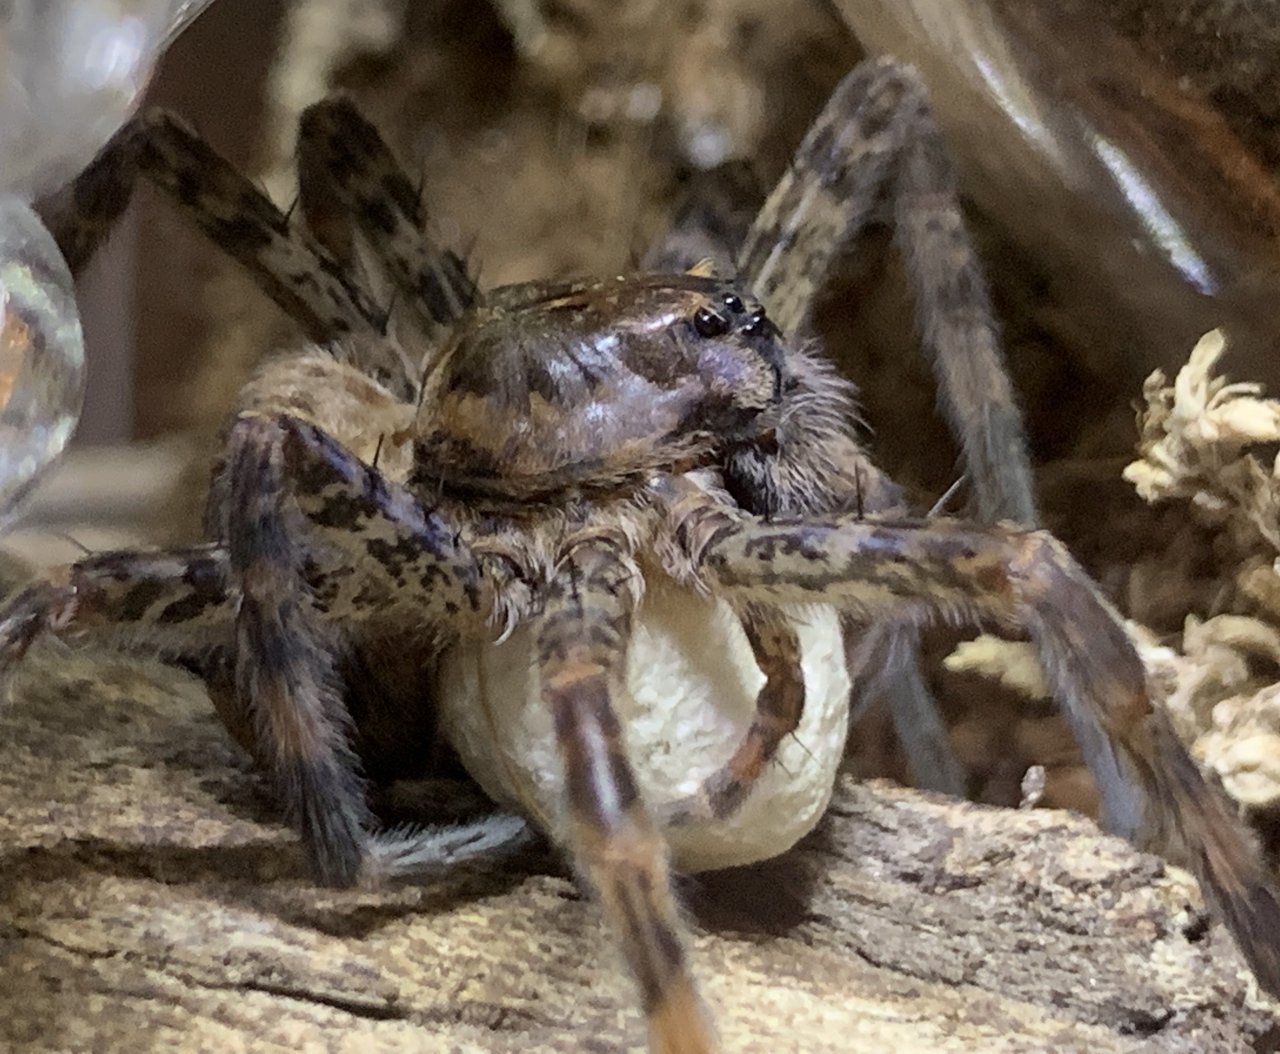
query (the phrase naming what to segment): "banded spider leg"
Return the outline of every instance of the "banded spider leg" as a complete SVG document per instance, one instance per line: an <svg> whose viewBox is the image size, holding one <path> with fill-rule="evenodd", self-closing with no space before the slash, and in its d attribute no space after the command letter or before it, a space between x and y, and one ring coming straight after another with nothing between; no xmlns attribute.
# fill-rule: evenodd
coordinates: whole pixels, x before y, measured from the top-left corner
<svg viewBox="0 0 1280 1054"><path fill-rule="evenodd" d="M916 74L890 59L866 61L842 81L802 141L786 171L752 222L743 229L754 187L736 165L723 166L716 178L701 180L701 195L648 259L665 267L690 266L698 253L735 267L784 332L805 338L815 303L838 261L872 224L891 223L913 295L922 347L934 370L941 404L958 439L973 494L976 519L989 524L1008 519L1032 527L1037 519L1033 485L1021 420L1007 373L980 264L965 228L956 181L945 145ZM764 515L855 509L873 514L900 509L897 491L859 449L851 432L799 413L778 432L785 457L749 466L740 458L739 470L755 481L745 507ZM963 797L967 778L951 749L945 725L921 673L916 635L905 630L880 656L892 669L874 683L885 696L915 784ZM832 404L823 363L805 360L796 370L801 390L852 416L853 406ZM1083 719L1084 749L1107 751L1104 739ZM829 465L816 495L813 476ZM867 627L849 626L850 637L864 633Z"/></svg>
<svg viewBox="0 0 1280 1054"><path fill-rule="evenodd" d="M1085 735L1097 728L1106 741L1085 752L1094 777L1110 794L1112 831L1189 868L1197 877L1208 901L1216 907L1265 990L1280 993L1280 897L1263 859L1224 793L1206 782L1153 696L1144 667L1118 616L1063 546L1046 532L941 519L915 521L832 515L766 520L730 510L684 480L661 483L672 533L705 587L749 611L808 602L831 603L874 628L863 642L868 659L882 652L895 629L944 622L961 625L1020 627L1030 634L1060 706ZM680 810L704 814L714 810L717 789L735 782L737 755ZM767 753L789 729L785 721L748 735L762 735Z"/></svg>

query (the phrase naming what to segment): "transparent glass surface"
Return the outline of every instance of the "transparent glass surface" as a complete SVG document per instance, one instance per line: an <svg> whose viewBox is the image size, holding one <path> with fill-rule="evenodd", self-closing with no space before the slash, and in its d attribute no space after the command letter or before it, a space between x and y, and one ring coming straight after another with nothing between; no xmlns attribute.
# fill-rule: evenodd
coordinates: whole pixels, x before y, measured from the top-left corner
<svg viewBox="0 0 1280 1054"><path fill-rule="evenodd" d="M28 203L65 185L84 167L136 109L156 60L170 42L211 0L0 0L0 526L8 524L20 499L64 449L77 424L83 397L85 373L83 340L71 276L52 238Z"/></svg>
<svg viewBox="0 0 1280 1054"><path fill-rule="evenodd" d="M49 192L75 176L136 108L155 62L167 44L210 0L0 0L0 188L32 197Z"/></svg>
<svg viewBox="0 0 1280 1054"><path fill-rule="evenodd" d="M1275 322L1280 295L1280 200L1273 177L1208 105L1093 15L1097 4L1014 0L832 0L868 49L909 62L921 72L963 178L966 195L1050 276L1059 302L1074 305L1063 331L1083 362L1106 374L1115 359L1123 359L1134 391L1154 367L1174 371L1202 334L1219 326L1229 334L1234 372L1280 387L1280 329Z"/></svg>
<svg viewBox="0 0 1280 1054"><path fill-rule="evenodd" d="M72 277L52 238L27 203L12 194L0 196L0 524L45 468L62 452L78 421L84 388L84 348Z"/></svg>

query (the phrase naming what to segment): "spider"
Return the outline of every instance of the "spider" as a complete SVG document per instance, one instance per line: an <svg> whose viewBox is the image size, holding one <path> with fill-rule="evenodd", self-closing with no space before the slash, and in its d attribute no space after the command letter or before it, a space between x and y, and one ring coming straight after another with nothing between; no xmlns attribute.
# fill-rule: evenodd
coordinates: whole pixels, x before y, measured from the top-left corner
<svg viewBox="0 0 1280 1054"><path fill-rule="evenodd" d="M460 257L430 241L420 197L374 129L341 97L314 104L300 121L298 216L285 216L174 118L152 113L125 129L73 186L60 240L74 268L83 264L121 211L139 174L162 188L304 328L313 343L268 361L244 389L213 474L207 546L93 554L14 594L0 613L0 663L10 671L39 636L92 637L155 648L202 671L223 722L268 772L321 882L341 886L412 875L521 842L529 829L507 816L449 829L378 831L365 786L422 758L450 701L449 657L472 647L495 655L523 634L536 708L547 718L555 780L529 812L593 888L637 986L656 1054L715 1051L715 1029L698 991L672 890L668 841L693 825L729 823L752 799L812 696L795 610L817 602L841 613L855 695L899 674L921 626L938 620L1026 631L1080 736L1113 829L1192 867L1267 991L1280 994L1280 901L1252 842L1221 792L1207 784L1169 725L1117 615L1059 542L1028 525L1034 514L1019 421L944 149L915 74L886 59L860 65L842 81L734 253L731 277L685 260L697 245L725 255L722 233L695 213L654 258L670 268L591 281L535 282L480 292ZM923 334L976 491L979 520L906 517L894 488L857 442L851 390L803 335L813 299L844 247L888 215L913 282ZM653 806L636 777L640 752L625 749L626 660L644 589L701 594L728 606L764 681L735 744L692 789Z"/></svg>

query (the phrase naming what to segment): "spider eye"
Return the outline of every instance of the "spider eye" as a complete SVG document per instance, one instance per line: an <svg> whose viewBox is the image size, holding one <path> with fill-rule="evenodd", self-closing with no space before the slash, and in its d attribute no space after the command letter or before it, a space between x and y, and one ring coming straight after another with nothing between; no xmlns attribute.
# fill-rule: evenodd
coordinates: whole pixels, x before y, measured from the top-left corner
<svg viewBox="0 0 1280 1054"><path fill-rule="evenodd" d="M725 317L707 307L701 307L696 312L693 318L693 324L697 333L704 338L710 338L723 335L730 330L730 323Z"/></svg>
<svg viewBox="0 0 1280 1054"><path fill-rule="evenodd" d="M761 334L767 329L770 324L764 309L761 307L755 310L748 319L746 324L743 328L743 332L752 336Z"/></svg>
<svg viewBox="0 0 1280 1054"><path fill-rule="evenodd" d="M736 294L731 292L725 294L723 298L723 303L728 310L733 313L740 313L743 309L743 300Z"/></svg>

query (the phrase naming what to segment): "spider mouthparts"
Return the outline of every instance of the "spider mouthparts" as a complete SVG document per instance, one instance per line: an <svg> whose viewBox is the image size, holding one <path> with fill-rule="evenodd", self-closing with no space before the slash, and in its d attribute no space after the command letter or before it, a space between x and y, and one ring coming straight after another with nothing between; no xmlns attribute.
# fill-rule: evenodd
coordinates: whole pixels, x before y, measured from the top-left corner
<svg viewBox="0 0 1280 1054"><path fill-rule="evenodd" d="M757 436L753 444L757 449L763 453L772 455L779 453L779 445L776 428L771 428Z"/></svg>

